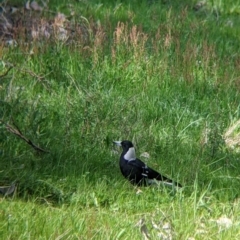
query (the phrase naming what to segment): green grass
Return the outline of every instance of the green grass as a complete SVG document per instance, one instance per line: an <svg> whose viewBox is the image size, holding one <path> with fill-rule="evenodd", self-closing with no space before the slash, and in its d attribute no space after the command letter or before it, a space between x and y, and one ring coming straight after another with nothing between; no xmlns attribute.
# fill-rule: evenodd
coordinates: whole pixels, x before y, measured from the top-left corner
<svg viewBox="0 0 240 240"><path fill-rule="evenodd" d="M222 1L211 1L199 13L191 9L196 2L188 1L179 5L173 1L132 2L84 1L73 3L76 14L70 18L68 0L60 4L51 2L51 11L65 11L71 22L79 22L83 28L85 36L68 42L62 42L56 39L9 47L1 45L0 51L1 61L0 70L1 76L8 70L8 63L14 64L13 68L1 78L0 87L1 104L0 113L1 126L0 137L0 186L17 182L17 189L13 196L0 198L0 239L141 239L142 234L137 225L143 218L152 239L228 239L238 239L240 234L239 227L240 206L239 201L239 152L227 146L223 137L228 128L239 119L240 112L239 77L239 32L236 14L239 6L233 2L223 5ZM150 153L149 165L184 185L183 190L176 192L162 188L135 188L122 178L118 165L120 150L113 147L112 140L132 140L136 146L138 156L144 152ZM24 136L50 153L39 153L15 135L6 130L7 124L19 128ZM233 222L229 228L219 222L224 217ZM170 231L164 224L171 226ZM216 8L219 14L216 18Z"/></svg>

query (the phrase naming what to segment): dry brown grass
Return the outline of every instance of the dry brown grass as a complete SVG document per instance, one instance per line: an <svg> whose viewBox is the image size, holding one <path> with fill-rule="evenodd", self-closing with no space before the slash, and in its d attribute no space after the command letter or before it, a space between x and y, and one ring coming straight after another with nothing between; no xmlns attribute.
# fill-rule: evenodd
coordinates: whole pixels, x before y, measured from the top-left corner
<svg viewBox="0 0 240 240"><path fill-rule="evenodd" d="M224 139L227 146L228 147L237 151L239 151L240 149L240 120L239 120L235 122L228 128L227 128L225 133L224 134Z"/></svg>
<svg viewBox="0 0 240 240"><path fill-rule="evenodd" d="M112 54L112 58L113 62L115 62L117 54L119 53L120 55L124 53L125 52L131 52L132 54L132 59L135 60L139 60L143 57L146 52L146 48L145 48L147 40L148 40L148 35L145 33L135 25L131 27L128 26L128 24L122 22L118 22L116 29L114 32L113 39Z"/></svg>

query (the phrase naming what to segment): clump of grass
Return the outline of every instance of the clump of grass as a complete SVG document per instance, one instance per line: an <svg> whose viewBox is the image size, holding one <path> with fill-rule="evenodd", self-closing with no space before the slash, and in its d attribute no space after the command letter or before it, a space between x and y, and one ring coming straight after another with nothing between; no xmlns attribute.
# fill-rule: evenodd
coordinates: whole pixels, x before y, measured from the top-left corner
<svg viewBox="0 0 240 240"><path fill-rule="evenodd" d="M224 134L224 137L226 144L228 147L234 149L235 147L238 152L238 148L240 144L239 128L240 122L239 120L238 120L229 127Z"/></svg>

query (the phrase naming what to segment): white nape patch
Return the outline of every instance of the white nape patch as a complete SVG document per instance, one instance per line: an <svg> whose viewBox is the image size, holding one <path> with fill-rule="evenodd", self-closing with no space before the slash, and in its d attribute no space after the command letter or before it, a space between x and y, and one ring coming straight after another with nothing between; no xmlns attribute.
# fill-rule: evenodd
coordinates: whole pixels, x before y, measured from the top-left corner
<svg viewBox="0 0 240 240"><path fill-rule="evenodd" d="M136 160L136 156L134 147L131 147L124 156L124 159L128 161Z"/></svg>

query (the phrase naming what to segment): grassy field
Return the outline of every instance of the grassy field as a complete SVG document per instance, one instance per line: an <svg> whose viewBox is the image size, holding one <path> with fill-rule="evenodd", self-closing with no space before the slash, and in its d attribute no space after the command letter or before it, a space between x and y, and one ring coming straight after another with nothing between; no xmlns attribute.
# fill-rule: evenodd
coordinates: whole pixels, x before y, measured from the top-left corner
<svg viewBox="0 0 240 240"><path fill-rule="evenodd" d="M195 1L141 1L91 1L51 1L50 12L44 11L43 17L53 19L57 12L63 12L67 18L63 25L54 23L54 34L50 38L38 37L30 42L21 30L16 45L8 46L0 44L0 87L0 186L17 185L13 195L0 195L0 239L162 239L166 240L177 239L183 240L206 239L240 239L240 205L239 196L240 184L239 135L240 99L240 40L239 21L240 5L234 1L209 1L198 9ZM151 154L149 159L141 158L150 166L181 183L185 187L178 192L162 187L136 188L130 185L121 175L118 164L121 150L112 145L112 140L133 140L139 157L144 152ZM70 33L65 31L59 33L59 28L75 30ZM34 149L30 144L35 144L39 149Z"/></svg>

